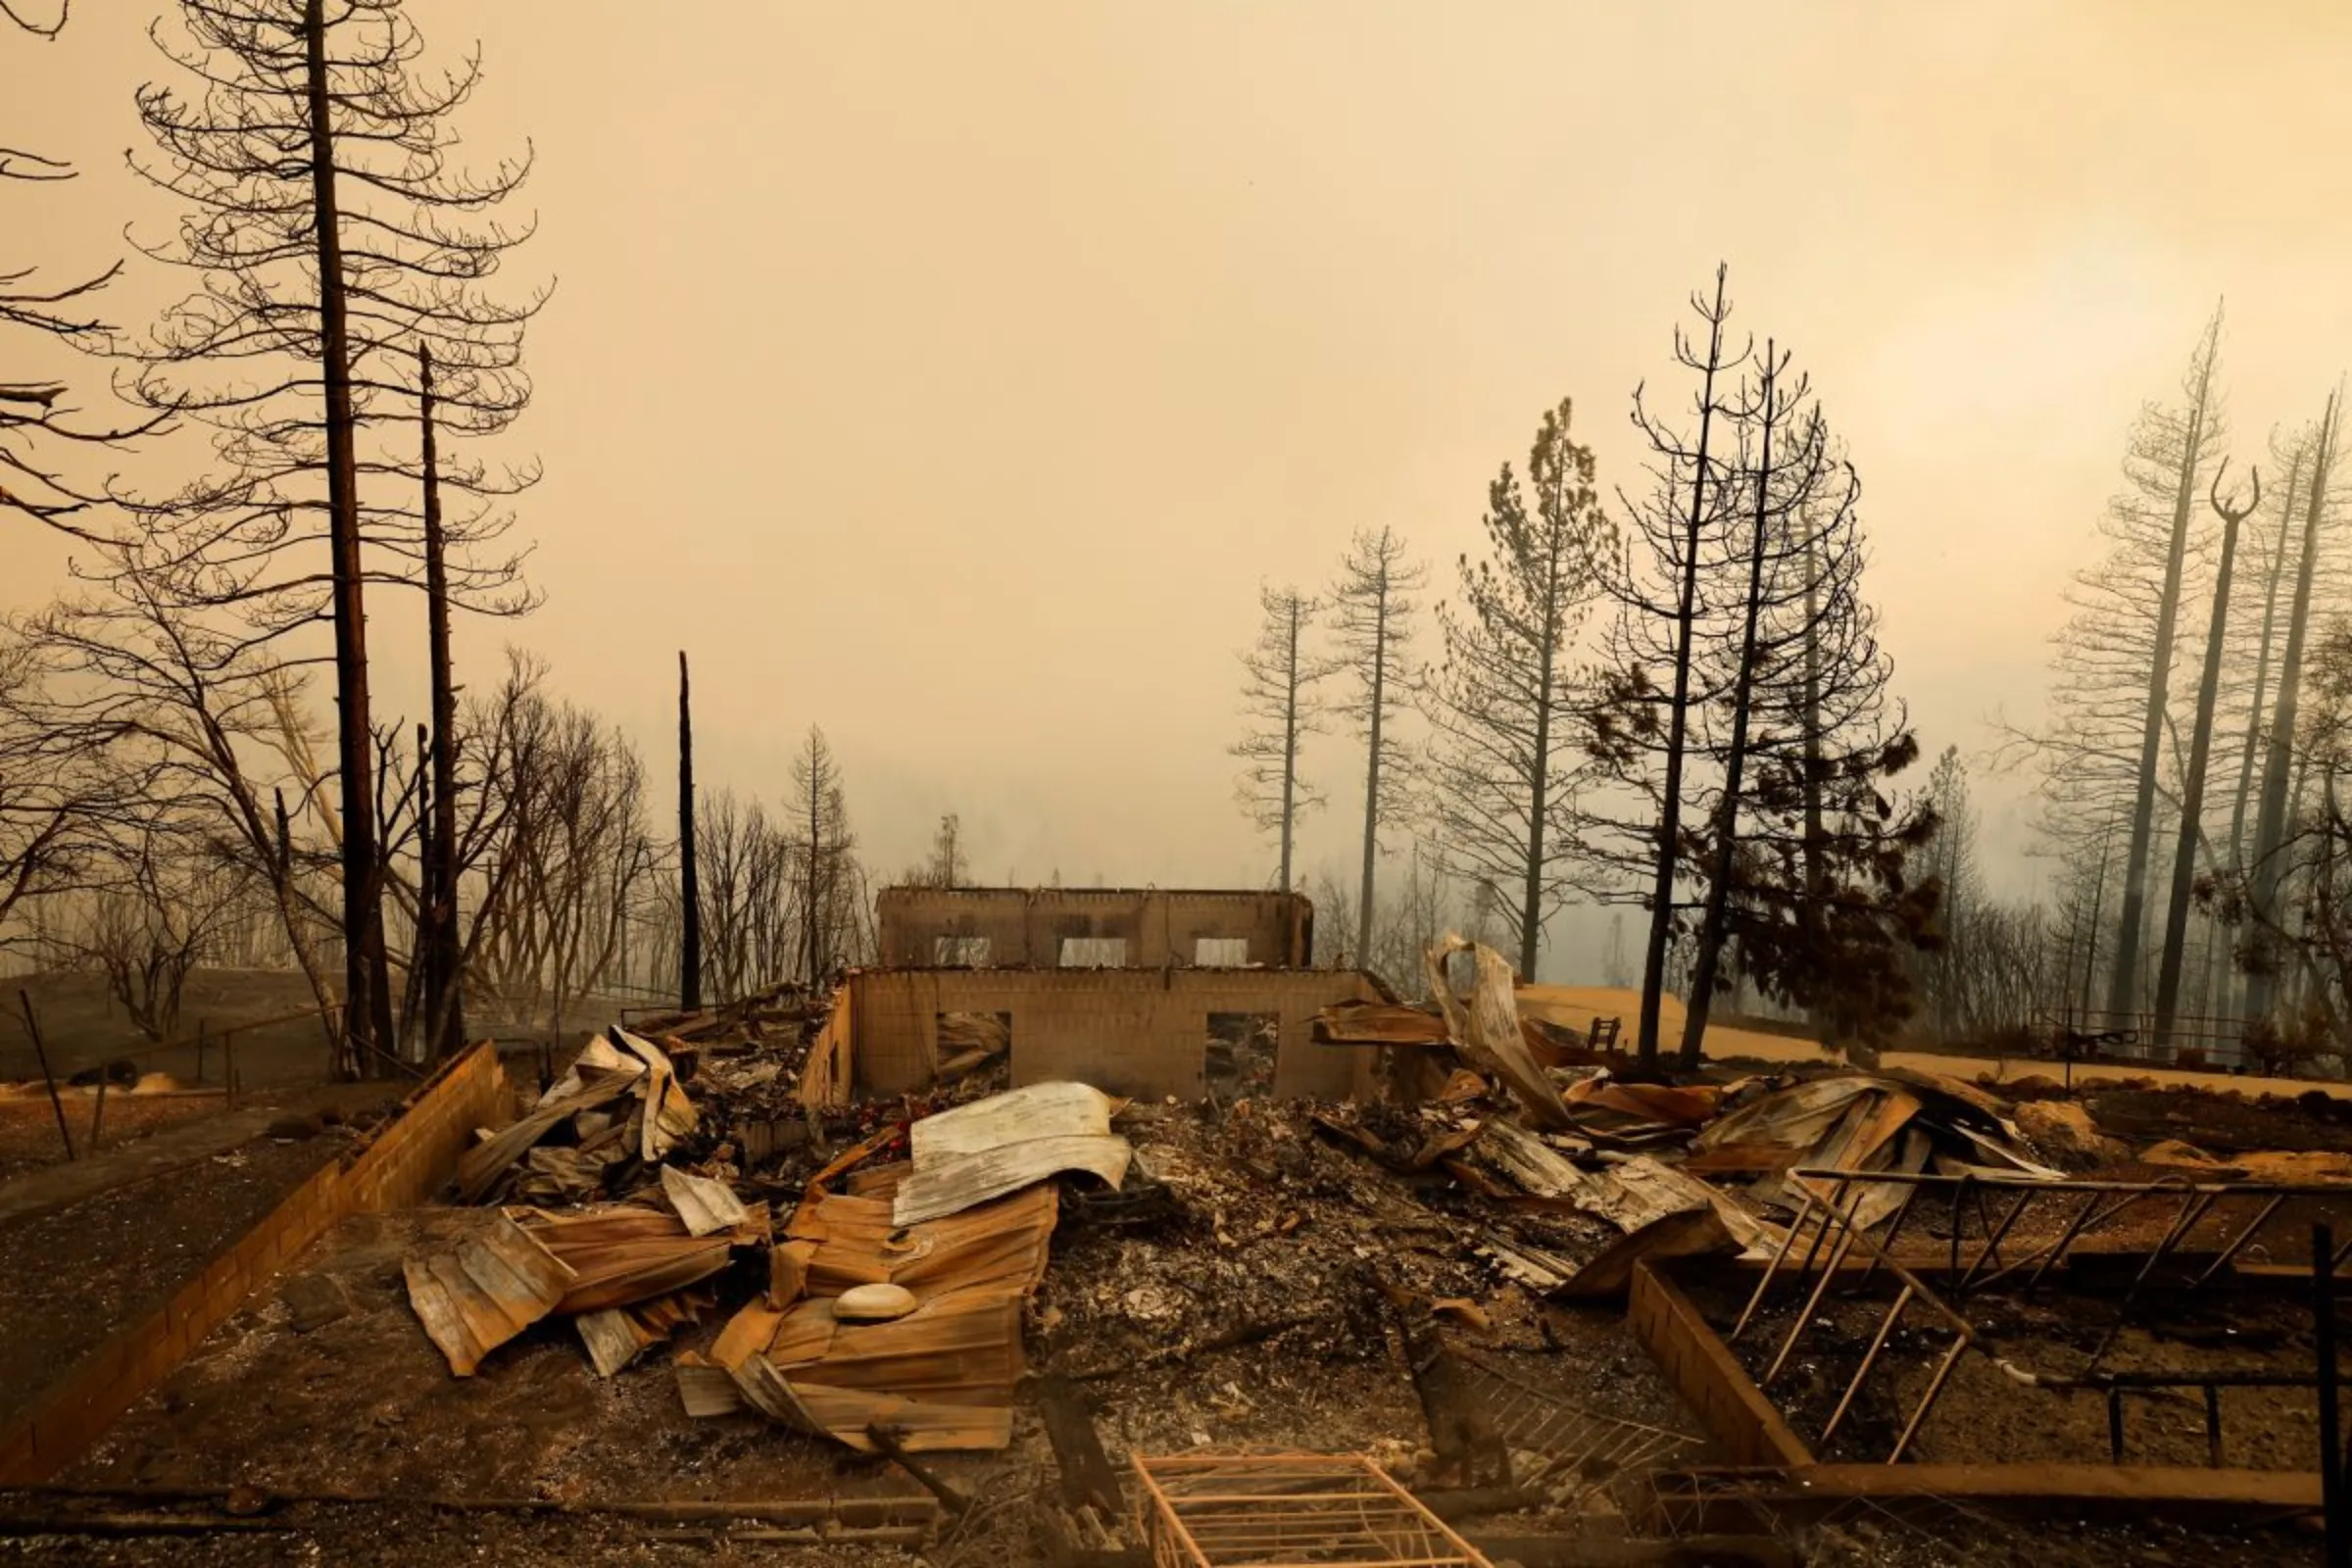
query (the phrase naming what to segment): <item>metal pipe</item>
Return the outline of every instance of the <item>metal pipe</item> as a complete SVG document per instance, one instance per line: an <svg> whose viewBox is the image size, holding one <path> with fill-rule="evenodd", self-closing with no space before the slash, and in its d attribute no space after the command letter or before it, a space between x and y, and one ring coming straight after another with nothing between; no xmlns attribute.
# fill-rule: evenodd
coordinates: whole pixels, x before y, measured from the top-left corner
<svg viewBox="0 0 2352 1568"><path fill-rule="evenodd" d="M2313 1225L2314 1331L2321 1449L2320 1460L2325 1529L2325 1561L2328 1568L2352 1568L2352 1517L2348 1517L2344 1488L2345 1480L2339 1421L2333 1268L2334 1245L2330 1226L2323 1221Z"/></svg>
<svg viewBox="0 0 2352 1568"><path fill-rule="evenodd" d="M1912 1288L1905 1285L1881 1325L1819 1440L1818 1447L1825 1452L1900 1317L1915 1295Z"/></svg>
<svg viewBox="0 0 2352 1568"><path fill-rule="evenodd" d="M1955 1339L1953 1346L1937 1368L1928 1389L1886 1462L1890 1465L1898 1462L1920 1429L1961 1356L1969 1345L1969 1337L1964 1333Z"/></svg>

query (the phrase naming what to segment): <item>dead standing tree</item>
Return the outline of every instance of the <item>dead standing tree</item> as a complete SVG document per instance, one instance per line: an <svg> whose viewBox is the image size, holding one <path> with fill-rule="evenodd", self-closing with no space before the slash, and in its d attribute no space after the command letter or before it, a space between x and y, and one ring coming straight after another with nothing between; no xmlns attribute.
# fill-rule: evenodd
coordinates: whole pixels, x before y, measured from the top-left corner
<svg viewBox="0 0 2352 1568"><path fill-rule="evenodd" d="M479 178L451 169L452 120L480 79L474 61L428 83L414 70L422 48L398 0L182 0L177 33L153 30L158 47L195 86L190 96L155 83L138 92L139 116L162 157L131 167L191 210L171 240L146 254L201 275L201 288L168 312L133 356L139 365L126 389L152 408L183 408L212 429L223 471L142 513L185 571L186 613L235 612L258 642L290 636L322 620L333 626L347 1038L354 1067L385 1060L392 1016L380 900L384 871L374 799L365 601L368 581L415 582L420 557L413 486L386 502L380 480L421 478L417 465L361 437L387 424L414 429L416 347L426 342L481 384L441 388L442 407L514 408L510 369L521 323L537 305L495 306L479 288L521 235L482 219L525 178L528 161L500 163ZM452 564L448 593L479 610L522 610L519 558L474 559ZM455 546L479 547L494 538L504 519L486 517ZM321 577L311 554L323 543L329 570Z"/></svg>
<svg viewBox="0 0 2352 1568"><path fill-rule="evenodd" d="M2167 417L2151 411L2152 434L2173 440L2169 532L2162 558L2161 586L2156 602L2139 748L2108 1005L2117 1014L2132 1011L2137 994L2137 966L2155 806L2158 793L2160 747L2170 721L2169 691L2183 572L2198 493L2197 478L2206 447L2218 436L2219 418L2214 377L2222 317L2218 307L2193 361L2176 432ZM2153 489L2146 474L2133 474L2143 494ZM2178 972L2178 956L2168 953L2161 961ZM2162 455L2142 453L2139 461L2162 463Z"/></svg>
<svg viewBox="0 0 2352 1568"><path fill-rule="evenodd" d="M2214 475L2208 502L2224 522L2189 757L2182 784L2180 816L2169 893L2157 997L2156 1044L2171 1044L2183 965L2186 928L2194 881L2196 854L2203 837L2203 803L2228 629L2230 599L2240 524L2261 506L2260 469L2251 473L2251 497L2242 508L2223 504L2220 487L2228 466L2226 459Z"/></svg>
<svg viewBox="0 0 2352 1568"><path fill-rule="evenodd" d="M1900 707L1888 698L1893 664L1877 640L1877 613L1861 591L1867 553L1857 514L1860 487L1811 413L1791 422L1790 462L1775 478L1786 490L1788 547L1777 548L1739 668L1747 677L1746 783L1737 804L1740 825L1724 907L1742 976L1768 995L1807 1013L1823 1046L1856 1055L1884 1048L1912 1011L1916 953L1938 945L1932 923L1942 887L1908 874L1938 826L1932 803L1899 798L1889 782L1915 762L1920 750ZM1721 714L1710 712L1709 750L1720 753Z"/></svg>
<svg viewBox="0 0 2352 1568"><path fill-rule="evenodd" d="M800 862L805 967L803 976L810 987L821 985L834 964L854 944L854 912L844 906L856 901L855 839L850 835L841 770L820 728L811 725L802 751L793 763L794 793L790 803L794 819L797 857Z"/></svg>
<svg viewBox="0 0 2352 1568"><path fill-rule="evenodd" d="M699 873L689 671L687 654L679 651L678 737L679 774L678 797L681 930L679 988L681 1009L690 1013L701 1008L703 956L701 899Z"/></svg>
<svg viewBox="0 0 2352 1568"><path fill-rule="evenodd" d="M1632 419L1649 447L1652 492L1646 504L1621 497L1636 537L1602 585L1619 607L1588 717L1587 745L1601 775L1633 796L1633 808L1618 820L1583 813L1581 855L1632 877L1644 889L1649 925L1644 947L1637 1044L1642 1069L1654 1073L1660 1047L1660 1018L1671 952L1683 930L1677 878L1701 842L1683 827L1690 714L1709 695L1693 686L1693 662L1702 625L1718 615L1700 597L1701 575L1720 545L1737 502L1719 447L1727 414L1722 393L1750 358L1747 344L1732 351L1726 341L1728 269L1718 266L1712 298L1694 294L1689 302L1707 334L1703 353L1679 325L1673 338L1676 363L1699 378L1690 436L1649 415L1637 386Z"/></svg>
<svg viewBox="0 0 2352 1568"><path fill-rule="evenodd" d="M1279 836L1278 887L1293 891L1295 831L1298 815L1323 804L1322 794L1300 776L1298 766L1302 738L1320 732L1324 708L1315 689L1336 667L1313 654L1306 642L1327 604L1291 585L1278 589L1260 585L1261 625L1255 642L1239 656L1245 674L1243 689L1244 712L1250 728L1229 751L1246 763L1238 785L1238 800L1256 827Z"/></svg>
<svg viewBox="0 0 2352 1568"><path fill-rule="evenodd" d="M2329 481L2340 438L2341 392L2330 396L2313 441L2303 532L2292 602L2279 665L2279 680L2263 773L2251 874L2253 935L2245 1006L2248 1021L2267 1021L2272 1008L2278 951L2271 935L2279 929L2289 829L2289 782L2295 763L2299 691L2322 528L2329 511Z"/></svg>
<svg viewBox="0 0 2352 1568"><path fill-rule="evenodd" d="M1544 413L1528 463L1534 504L1507 463L1489 490L1487 558L1460 560L1461 607L1437 612L1446 654L1426 689L1424 710L1433 732L1430 765L1434 811L1448 872L1474 886L1491 886L1517 896L1496 901L1495 910L1518 949L1518 973L1533 982L1546 922L1569 893L1573 841L1561 822L1574 734L1568 719L1569 659L1602 565L1615 556L1615 532L1598 505L1592 452L1570 439L1570 402Z"/></svg>
<svg viewBox="0 0 2352 1568"><path fill-rule="evenodd" d="M1357 954L1369 953L1377 941L1375 891L1380 828L1403 820L1406 807L1396 777L1405 755L1392 723L1408 702L1414 672L1409 654L1415 594L1426 584L1426 567L1407 562L1405 541L1385 525L1379 532L1359 531L1343 563L1340 577L1332 592L1341 666L1352 679L1355 691L1340 703L1340 710L1357 724L1366 744L1366 779L1361 868L1356 926Z"/></svg>
<svg viewBox="0 0 2352 1568"><path fill-rule="evenodd" d="M2287 564L2295 553L2297 509L2312 455L2309 430L2288 434L2274 431L2270 444L2273 461L2285 466L2289 479L2278 501L2278 523L2262 575L2259 597L2262 612L2252 686L2247 697L2237 781L2233 792L2229 838L2219 857L2227 878L2242 884L2247 847L2246 833L2255 796L2256 764L2262 746L2277 638L2279 597ZM2230 942L2215 942L2208 959L2208 991L2227 985L2232 952ZM2233 993L2224 990L2226 1011L2235 1014L2238 1003Z"/></svg>
<svg viewBox="0 0 2352 1568"><path fill-rule="evenodd" d="M1737 635L1720 641L1715 651L1731 674L1724 711L1728 731L1715 748L1724 774L1710 834L1707 897L1696 941L1682 1051L1686 1069L1698 1062L1729 928L1739 851L1743 782L1749 760L1762 641L1773 612L1811 585L1805 565L1813 533L1801 517L1838 478L1819 410L1811 405L1808 380L1789 370L1789 359L1769 341L1755 368L1755 384L1735 417L1742 448L1736 479L1748 514L1742 559L1727 558L1745 578L1736 591ZM1849 510L1850 495L1836 504Z"/></svg>

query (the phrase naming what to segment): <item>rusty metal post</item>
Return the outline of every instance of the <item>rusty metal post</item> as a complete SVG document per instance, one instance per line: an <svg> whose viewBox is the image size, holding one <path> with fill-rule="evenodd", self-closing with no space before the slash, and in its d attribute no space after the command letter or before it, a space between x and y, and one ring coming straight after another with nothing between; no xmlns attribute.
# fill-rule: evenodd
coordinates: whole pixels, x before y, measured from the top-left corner
<svg viewBox="0 0 2352 1568"><path fill-rule="evenodd" d="M20 1003L26 1030L34 1049L69 1162L77 1158L71 1133L27 991L20 988Z"/></svg>
<svg viewBox="0 0 2352 1568"><path fill-rule="evenodd" d="M2312 1268L2314 1284L2314 1335L2317 1357L2317 1392L2321 1446L2320 1464L2325 1529L2325 1561L2328 1568L2352 1568L2352 1517L2348 1517L2340 1428L2333 1260L2334 1247L2330 1225L2315 1222L2312 1232Z"/></svg>

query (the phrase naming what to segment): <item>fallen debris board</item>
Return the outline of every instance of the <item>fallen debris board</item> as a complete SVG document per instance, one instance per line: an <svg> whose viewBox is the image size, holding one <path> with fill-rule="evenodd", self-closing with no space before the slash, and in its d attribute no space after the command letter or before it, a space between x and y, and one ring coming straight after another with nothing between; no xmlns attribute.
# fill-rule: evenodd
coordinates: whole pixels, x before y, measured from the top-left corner
<svg viewBox="0 0 2352 1568"><path fill-rule="evenodd" d="M1605 1111L1635 1123L1654 1123L1668 1126L1696 1128L1715 1116L1721 1093L1712 1087L1673 1087L1661 1085L1617 1083L1605 1077L1589 1078L1572 1086L1565 1096L1566 1102L1579 1112Z"/></svg>
<svg viewBox="0 0 2352 1568"><path fill-rule="evenodd" d="M1746 1212L1725 1194L1645 1154L1612 1167L1574 1199L1578 1206L1631 1234L1672 1213L1710 1207L1743 1249L1752 1249L1778 1239L1778 1232Z"/></svg>
<svg viewBox="0 0 2352 1568"><path fill-rule="evenodd" d="M1634 1265L1641 1260L1729 1255L1742 1250L1714 1206L1666 1213L1610 1244L1568 1279L1557 1294L1562 1298L1578 1299L1610 1298L1624 1295L1630 1286Z"/></svg>
<svg viewBox="0 0 2352 1568"><path fill-rule="evenodd" d="M887 1200L815 1193L792 1218L786 1245L805 1258L805 1298L782 1309L758 1298L735 1315L712 1348L710 1358L731 1376L743 1400L776 1421L872 1452L869 1425L901 1427L907 1451L1004 1447L1010 1443L1013 1390L1024 1368L1021 1329L1023 1303L1043 1275L1057 1207L1053 1187L1041 1185L1003 1200L936 1220L899 1227ZM893 1283L911 1291L921 1303L907 1316L876 1324L837 1320L832 1300L845 1290L864 1283Z"/></svg>
<svg viewBox="0 0 2352 1568"><path fill-rule="evenodd" d="M710 1298L675 1293L625 1308L608 1308L581 1314L573 1319L599 1376L608 1378L618 1372L646 1348L667 1341L679 1327L698 1321Z"/></svg>
<svg viewBox="0 0 2352 1568"><path fill-rule="evenodd" d="M1437 1047L1448 1044L1451 1036L1442 1013L1409 1004L1349 1000L1321 1009L1313 1020L1313 1036L1318 1042L1336 1045L1396 1045Z"/></svg>
<svg viewBox="0 0 2352 1568"><path fill-rule="evenodd" d="M522 1210L526 1233L568 1267L572 1279L556 1309L577 1313L632 1304L692 1285L723 1268L736 1239L731 1233L695 1238L673 1212L631 1205L617 1205L566 1214Z"/></svg>
<svg viewBox="0 0 2352 1568"><path fill-rule="evenodd" d="M609 1379L621 1370L654 1341L642 1332L624 1308L608 1308L575 1316L574 1322L598 1376Z"/></svg>
<svg viewBox="0 0 2352 1568"><path fill-rule="evenodd" d="M577 1276L508 1215L501 1214L483 1234L469 1238L449 1250L404 1259L403 1268L412 1307L457 1376L470 1376L488 1353L557 1308Z"/></svg>
<svg viewBox="0 0 2352 1568"><path fill-rule="evenodd" d="M478 1203L509 1168L558 1124L579 1111L593 1110L624 1096L636 1082L636 1075L613 1074L564 1099L546 1102L460 1157L456 1186L460 1203Z"/></svg>
<svg viewBox="0 0 2352 1568"><path fill-rule="evenodd" d="M1568 1200L1580 1202L1596 1180L1577 1168L1568 1158L1531 1132L1504 1116L1489 1117L1481 1124L1477 1146L1497 1167L1530 1194L1544 1198Z"/></svg>
<svg viewBox="0 0 2352 1568"><path fill-rule="evenodd" d="M667 1055L652 1043L615 1026L610 1032L616 1042L643 1062L647 1072L638 1087L641 1100L639 1156L650 1164L661 1160L679 1140L694 1131L699 1122L699 1112L676 1079L675 1070Z"/></svg>
<svg viewBox="0 0 2352 1568"><path fill-rule="evenodd" d="M1133 1159L1133 1149L1119 1136L1080 1136L1035 1138L995 1150L956 1157L927 1171L919 1164L901 1181L893 1204L893 1219L903 1225L948 1216L1064 1172L1090 1172L1114 1189L1120 1186Z"/></svg>
<svg viewBox="0 0 2352 1568"><path fill-rule="evenodd" d="M712 1364L696 1352L682 1350L673 1363L683 1407L691 1419L707 1419L735 1413L745 1409L745 1401L733 1378L724 1367Z"/></svg>
<svg viewBox="0 0 2352 1568"><path fill-rule="evenodd" d="M1130 1145L1110 1131L1110 1123L1121 1102L1082 1083L1053 1082L1024 1087L916 1121L909 1130L910 1169L899 1184L893 1206L894 1221L903 1226L953 1214L1066 1171L1088 1171L1116 1189L1134 1157Z"/></svg>
<svg viewBox="0 0 2352 1568"><path fill-rule="evenodd" d="M1572 1132L1576 1124L1561 1097L1530 1054L1521 1027L1510 964L1493 950L1448 932L1427 951L1426 960L1432 992L1439 1002L1455 1047L1474 1062L1502 1077L1529 1113L1544 1128ZM1446 971L1448 957L1462 950L1472 953L1476 979L1468 1007L1454 993Z"/></svg>
<svg viewBox="0 0 2352 1568"><path fill-rule="evenodd" d="M691 1174L671 1166L662 1167L661 1185L691 1236L700 1237L743 1225L751 1221L751 1213L723 1182Z"/></svg>

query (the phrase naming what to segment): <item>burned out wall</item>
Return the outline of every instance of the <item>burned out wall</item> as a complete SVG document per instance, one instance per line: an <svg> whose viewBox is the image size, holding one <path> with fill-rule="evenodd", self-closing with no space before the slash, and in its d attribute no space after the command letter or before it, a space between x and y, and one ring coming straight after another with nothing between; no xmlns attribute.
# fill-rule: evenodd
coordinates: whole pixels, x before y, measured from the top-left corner
<svg viewBox="0 0 2352 1568"><path fill-rule="evenodd" d="M1277 1020L1272 1091L1278 1098L1340 1098L1371 1092L1374 1054L1365 1047L1319 1045L1311 1038L1314 1013L1339 1002L1383 1000L1370 977L1352 970L912 969L857 971L849 979L855 1084L862 1095L889 1095L929 1084L941 1063L940 1015L957 1012L1004 1014L1010 1025L1009 1066L1013 1086L1069 1078L1117 1095L1197 1098L1204 1094L1210 1020L1214 1015L1244 1015Z"/></svg>
<svg viewBox="0 0 2352 1568"><path fill-rule="evenodd" d="M897 887L884 890L876 900L881 962L889 966L1068 967L1305 967L1312 961L1312 905L1302 894L1116 889L951 889Z"/></svg>

